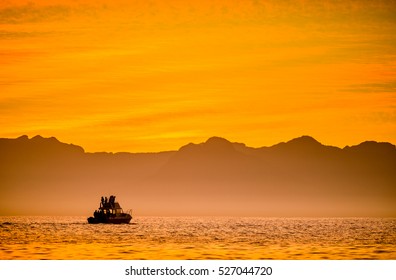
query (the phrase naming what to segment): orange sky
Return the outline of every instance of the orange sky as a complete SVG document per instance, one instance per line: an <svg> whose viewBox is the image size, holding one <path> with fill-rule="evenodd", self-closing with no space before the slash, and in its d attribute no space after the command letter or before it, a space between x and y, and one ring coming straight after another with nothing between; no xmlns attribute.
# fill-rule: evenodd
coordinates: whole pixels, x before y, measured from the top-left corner
<svg viewBox="0 0 396 280"><path fill-rule="evenodd" d="M396 1L258 1L239 0L195 1L127 0L120 1L38 0L25 1L7 0L0 3L0 137L17 137L24 134L30 135L55 136L61 141L81 145L88 151L150 151L173 150L189 142L201 142L211 136L216 135L252 146L270 145L302 135L311 135L325 144L340 146L356 144L365 140L396 142L396 17Z"/></svg>

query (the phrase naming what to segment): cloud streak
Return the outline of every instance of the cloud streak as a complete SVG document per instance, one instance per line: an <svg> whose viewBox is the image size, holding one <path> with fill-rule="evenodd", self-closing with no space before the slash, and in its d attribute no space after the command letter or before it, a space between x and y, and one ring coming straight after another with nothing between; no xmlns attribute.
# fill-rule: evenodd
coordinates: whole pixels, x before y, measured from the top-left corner
<svg viewBox="0 0 396 280"><path fill-rule="evenodd" d="M61 5L45 6L38 7L32 4L21 6L16 6L6 7L0 10L0 24L12 24L33 23L44 22L59 21L63 21L70 17L72 10L70 7Z"/></svg>

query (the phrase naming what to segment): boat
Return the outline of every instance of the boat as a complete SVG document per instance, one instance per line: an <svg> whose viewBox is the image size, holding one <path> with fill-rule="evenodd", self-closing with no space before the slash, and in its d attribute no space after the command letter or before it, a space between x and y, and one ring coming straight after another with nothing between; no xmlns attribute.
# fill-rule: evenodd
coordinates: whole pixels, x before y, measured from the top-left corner
<svg viewBox="0 0 396 280"><path fill-rule="evenodd" d="M114 224L127 224L132 220L131 210L124 213L119 203L115 201L115 197L113 194L109 199L102 197L98 210L95 210L93 216L87 218L89 224L97 224L101 223Z"/></svg>

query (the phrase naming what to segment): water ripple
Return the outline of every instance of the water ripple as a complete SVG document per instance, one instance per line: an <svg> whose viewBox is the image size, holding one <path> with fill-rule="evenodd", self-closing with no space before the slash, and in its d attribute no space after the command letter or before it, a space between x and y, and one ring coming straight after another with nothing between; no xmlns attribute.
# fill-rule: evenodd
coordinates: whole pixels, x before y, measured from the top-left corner
<svg viewBox="0 0 396 280"><path fill-rule="evenodd" d="M164 217L139 217L130 224L124 225L91 225L86 223L85 217L0 217L0 259L396 259L396 219L366 218L254 218Z"/></svg>

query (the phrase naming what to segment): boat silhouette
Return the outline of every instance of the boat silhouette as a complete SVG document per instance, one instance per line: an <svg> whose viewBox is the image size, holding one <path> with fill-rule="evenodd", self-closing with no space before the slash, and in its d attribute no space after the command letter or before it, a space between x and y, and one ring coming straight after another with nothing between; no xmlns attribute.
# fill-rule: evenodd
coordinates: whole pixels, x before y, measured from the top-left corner
<svg viewBox="0 0 396 280"><path fill-rule="evenodd" d="M107 223L110 224L119 224L128 223L132 220L131 210L124 213L119 203L115 201L115 196L111 195L109 199L102 197L100 205L98 209L94 211L93 217L87 218L89 224Z"/></svg>

